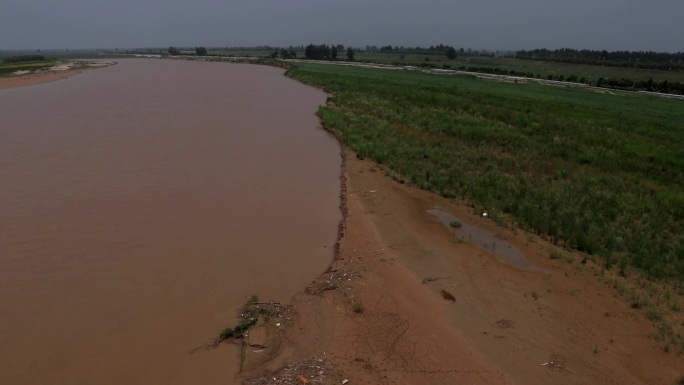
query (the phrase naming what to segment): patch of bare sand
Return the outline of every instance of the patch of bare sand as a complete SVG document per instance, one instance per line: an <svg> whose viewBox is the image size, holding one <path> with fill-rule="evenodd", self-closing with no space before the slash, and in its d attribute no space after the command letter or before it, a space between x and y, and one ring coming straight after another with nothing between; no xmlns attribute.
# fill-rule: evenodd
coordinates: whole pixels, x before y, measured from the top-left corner
<svg viewBox="0 0 684 385"><path fill-rule="evenodd" d="M101 68L113 64L109 62L96 62L87 67L81 67L73 68L68 65L64 65L53 67L53 70L46 70L36 71L14 76L6 76L0 77L0 89L7 89L28 86L61 80L69 78L91 69Z"/></svg>
<svg viewBox="0 0 684 385"><path fill-rule="evenodd" d="M38 72L14 76L4 77L0 77L0 89L5 89L21 87L45 83L69 78L83 71L72 70L74 71L58 72Z"/></svg>
<svg viewBox="0 0 684 385"><path fill-rule="evenodd" d="M464 383L487 384L670 384L684 373L684 360L675 353L663 353L651 337L653 326L628 306L624 299L587 272L549 259L547 245L529 234L502 229L474 214L468 207L392 181L373 163L356 159L353 153L347 150L346 171L346 221L338 257L329 270L293 301L298 311L297 322L286 332L286 341L278 355L263 366L242 374L248 376L264 369L270 370L312 358L323 359L352 384L366 383L389 384L449 384ZM507 239L544 271L518 269L502 262L487 252L455 239L448 229L425 211L436 206L441 207L468 222L485 228Z"/></svg>

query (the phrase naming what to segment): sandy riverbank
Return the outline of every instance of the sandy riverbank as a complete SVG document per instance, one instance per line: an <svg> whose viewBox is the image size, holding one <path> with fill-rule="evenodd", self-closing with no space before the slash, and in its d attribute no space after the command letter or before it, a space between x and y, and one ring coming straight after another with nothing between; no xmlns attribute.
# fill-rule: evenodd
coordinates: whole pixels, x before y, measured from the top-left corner
<svg viewBox="0 0 684 385"><path fill-rule="evenodd" d="M0 89L5 89L21 87L45 83L66 79L81 73L86 70L70 70L72 71L56 72L39 72L15 76L5 77L0 77Z"/></svg>
<svg viewBox="0 0 684 385"><path fill-rule="evenodd" d="M73 68L67 65L60 65L57 70L46 70L36 71L19 75L7 76L0 77L0 89L7 89L28 86L56 81L66 79L77 75L86 71L107 66L114 63L104 63L86 67L77 67Z"/></svg>
<svg viewBox="0 0 684 385"><path fill-rule="evenodd" d="M330 269L293 300L299 316L284 334L283 343L275 358L256 368L246 368L245 377L293 363L285 375L272 374L253 383L289 383L293 377L298 362L313 357L327 363L337 373L326 380L327 366L318 378L323 383L338 383L340 378L350 379L350 384L597 384L670 384L684 373L684 363L676 353L664 353L652 338L653 325L628 306L625 300L590 273L585 265L566 264L548 259L548 244L532 235L503 229L471 212L470 208L393 181L371 162L360 160L346 150L346 218L339 256ZM507 239L541 270L520 269L506 264L487 252L455 239L448 228L425 211L438 206L465 221L492 231ZM443 292L453 295L454 301L444 299Z"/></svg>

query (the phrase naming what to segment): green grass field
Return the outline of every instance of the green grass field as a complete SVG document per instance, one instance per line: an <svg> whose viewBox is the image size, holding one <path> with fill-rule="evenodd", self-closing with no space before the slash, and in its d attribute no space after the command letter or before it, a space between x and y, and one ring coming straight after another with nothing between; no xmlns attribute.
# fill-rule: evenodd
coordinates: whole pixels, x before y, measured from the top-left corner
<svg viewBox="0 0 684 385"><path fill-rule="evenodd" d="M463 199L474 204L476 211L488 211L501 225L515 225L546 236L557 244L600 257L606 268L626 271L628 266L636 267L652 278L673 280L677 286L684 283L684 145L684 102L617 91L608 92L531 84L513 84L460 76L443 76L403 70L384 70L299 63L289 71L289 76L307 83L317 85L334 94L329 107L320 108L319 114L323 122L362 157L367 157L392 169L397 179L451 198Z"/></svg>
<svg viewBox="0 0 684 385"><path fill-rule="evenodd" d="M440 68L446 64L453 69L461 67L487 68L492 69L497 68L508 71L514 71L524 73L528 73L545 78L549 75L557 76L562 75L566 77L574 74L578 79L583 77L589 81L595 82L600 78L624 78L641 81L647 80L677 82L684 83L684 72L674 71L639 70L630 68L612 67L543 61L523 60L512 58L479 56L481 57L459 55L455 60L448 60L444 54L411 54L389 53L378 53L358 52L355 60L385 64L393 64L419 65L428 63Z"/></svg>
<svg viewBox="0 0 684 385"><path fill-rule="evenodd" d="M0 64L0 76L7 76L16 71L25 70L32 71L50 67L56 63L53 61L45 61L43 62L17 63L9 64Z"/></svg>
<svg viewBox="0 0 684 385"><path fill-rule="evenodd" d="M464 60L460 65L480 67L499 68L509 70L514 70L520 72L527 72L544 77L551 75L563 75L566 77L570 75L575 75L579 78L585 77L587 80L595 82L599 77L608 78L626 78L634 80L646 81L649 79L656 81L684 82L684 72L674 71L664 71L648 70L591 65L514 59L512 58L495 58L482 57L478 58L471 58Z"/></svg>

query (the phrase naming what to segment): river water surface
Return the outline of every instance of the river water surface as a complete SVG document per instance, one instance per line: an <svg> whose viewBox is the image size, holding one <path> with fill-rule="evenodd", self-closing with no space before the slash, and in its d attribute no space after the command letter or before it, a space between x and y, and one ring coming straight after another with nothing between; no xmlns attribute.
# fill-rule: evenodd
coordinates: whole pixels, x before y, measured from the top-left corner
<svg viewBox="0 0 684 385"><path fill-rule="evenodd" d="M235 324L235 310L253 293L264 299L287 301L330 264L339 220L340 160L338 143L319 128L314 112L325 100L325 93L284 77L281 69L253 65L154 60L123 60L118 64L57 82L0 91L0 384L232 384L237 365L236 348L227 344L215 350L190 350L209 343L223 328Z"/></svg>

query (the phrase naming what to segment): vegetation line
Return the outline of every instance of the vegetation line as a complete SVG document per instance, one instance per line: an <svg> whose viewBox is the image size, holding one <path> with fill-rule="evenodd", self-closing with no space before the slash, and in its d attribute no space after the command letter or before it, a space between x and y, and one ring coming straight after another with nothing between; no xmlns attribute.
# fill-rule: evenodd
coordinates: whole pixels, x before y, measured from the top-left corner
<svg viewBox="0 0 684 385"><path fill-rule="evenodd" d="M361 158L367 157L384 166L394 179L472 205L474 212L485 212L501 226L519 227L540 235L561 248L549 254L551 259L574 263L572 253L560 251L564 248L583 254L578 270L590 258L595 275L614 287L638 311L642 312L656 327L655 339L663 342L663 350L668 351L671 343L684 353L679 302L672 294L684 295L684 147L673 145L684 141L684 112L681 101L629 93L610 94L594 89L497 82L473 77L442 76L420 72L292 62L287 75L333 94L318 112L324 125ZM627 275L633 275L635 280L625 281ZM635 269L643 274L632 274Z"/></svg>

